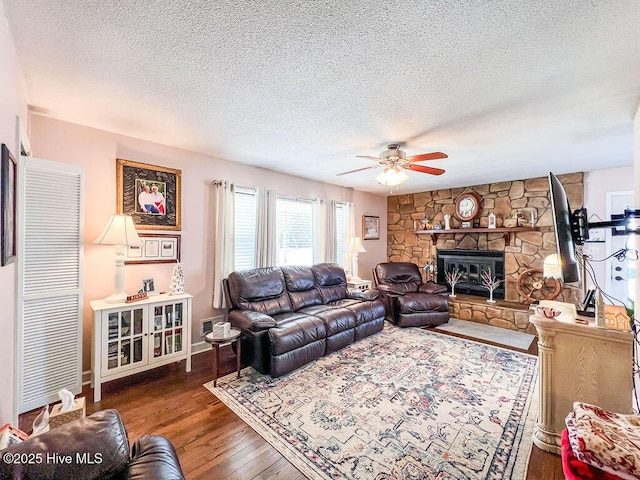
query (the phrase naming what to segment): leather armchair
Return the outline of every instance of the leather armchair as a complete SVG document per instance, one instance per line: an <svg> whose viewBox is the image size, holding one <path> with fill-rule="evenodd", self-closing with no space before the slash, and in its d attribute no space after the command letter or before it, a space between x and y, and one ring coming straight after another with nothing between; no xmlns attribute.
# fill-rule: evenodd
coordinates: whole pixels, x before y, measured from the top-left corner
<svg viewBox="0 0 640 480"><path fill-rule="evenodd" d="M436 326L448 322L449 318L448 291L446 287L430 281L423 283L418 266L409 262L385 262L377 265L373 271L373 277L385 307L386 318L401 327L414 326Z"/></svg>
<svg viewBox="0 0 640 480"><path fill-rule="evenodd" d="M136 440L131 450L124 424L116 410L104 410L68 423L14 445L2 451L3 456L0 462L0 479L53 480L61 479L70 480L114 479L185 480L174 447L165 437L153 435L144 435Z"/></svg>

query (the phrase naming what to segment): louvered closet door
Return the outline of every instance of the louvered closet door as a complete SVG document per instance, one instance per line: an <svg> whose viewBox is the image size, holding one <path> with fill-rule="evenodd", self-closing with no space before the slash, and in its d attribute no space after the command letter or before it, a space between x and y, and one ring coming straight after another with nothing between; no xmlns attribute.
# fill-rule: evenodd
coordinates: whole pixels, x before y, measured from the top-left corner
<svg viewBox="0 0 640 480"><path fill-rule="evenodd" d="M19 413L59 400L57 391L66 388L77 394L81 392L82 364L82 266L83 170L77 166L25 157L21 157L19 169L18 215L18 286L17 405Z"/></svg>

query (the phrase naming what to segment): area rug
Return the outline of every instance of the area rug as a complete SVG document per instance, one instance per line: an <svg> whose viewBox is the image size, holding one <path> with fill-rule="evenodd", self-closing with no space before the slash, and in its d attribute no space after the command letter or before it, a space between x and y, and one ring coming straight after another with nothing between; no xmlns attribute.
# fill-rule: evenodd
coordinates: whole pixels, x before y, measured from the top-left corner
<svg viewBox="0 0 640 480"><path fill-rule="evenodd" d="M525 333L465 320L450 318L448 323L435 327L437 329L442 331L455 333L515 348L527 350L536 336Z"/></svg>
<svg viewBox="0 0 640 480"><path fill-rule="evenodd" d="M204 385L310 479L406 480L425 479L523 479L526 474L536 410L534 388L537 375L537 357L421 329L386 326L383 331L320 359L286 376L274 379L246 367L238 380L233 373L218 381L217 389L210 382Z"/></svg>

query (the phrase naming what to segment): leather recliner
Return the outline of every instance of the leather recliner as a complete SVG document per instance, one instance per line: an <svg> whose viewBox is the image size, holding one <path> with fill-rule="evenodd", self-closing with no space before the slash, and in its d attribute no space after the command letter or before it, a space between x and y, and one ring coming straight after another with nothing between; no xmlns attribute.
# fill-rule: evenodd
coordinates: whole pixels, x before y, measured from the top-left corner
<svg viewBox="0 0 640 480"><path fill-rule="evenodd" d="M145 435L136 440L131 450L125 427L117 410L110 409L97 412L89 416L75 420L11 446L1 452L3 461L0 461L0 479L41 480L104 480L115 479L183 480L184 476L174 448L166 437L154 435Z"/></svg>
<svg viewBox="0 0 640 480"><path fill-rule="evenodd" d="M400 327L417 326L427 326L434 327L448 322L449 318L448 291L446 287L430 281L423 283L418 266L409 262L387 262L378 264L374 269L373 274L375 283L385 307L387 319Z"/></svg>

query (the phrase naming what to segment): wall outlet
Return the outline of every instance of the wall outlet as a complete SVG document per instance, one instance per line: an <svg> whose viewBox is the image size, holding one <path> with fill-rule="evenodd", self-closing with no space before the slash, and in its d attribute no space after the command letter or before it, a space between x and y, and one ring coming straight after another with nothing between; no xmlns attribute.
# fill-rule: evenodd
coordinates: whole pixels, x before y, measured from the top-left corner
<svg viewBox="0 0 640 480"><path fill-rule="evenodd" d="M224 315L220 315L218 316L212 317L200 320L200 335L203 337L209 333L213 331L213 324L226 321Z"/></svg>

